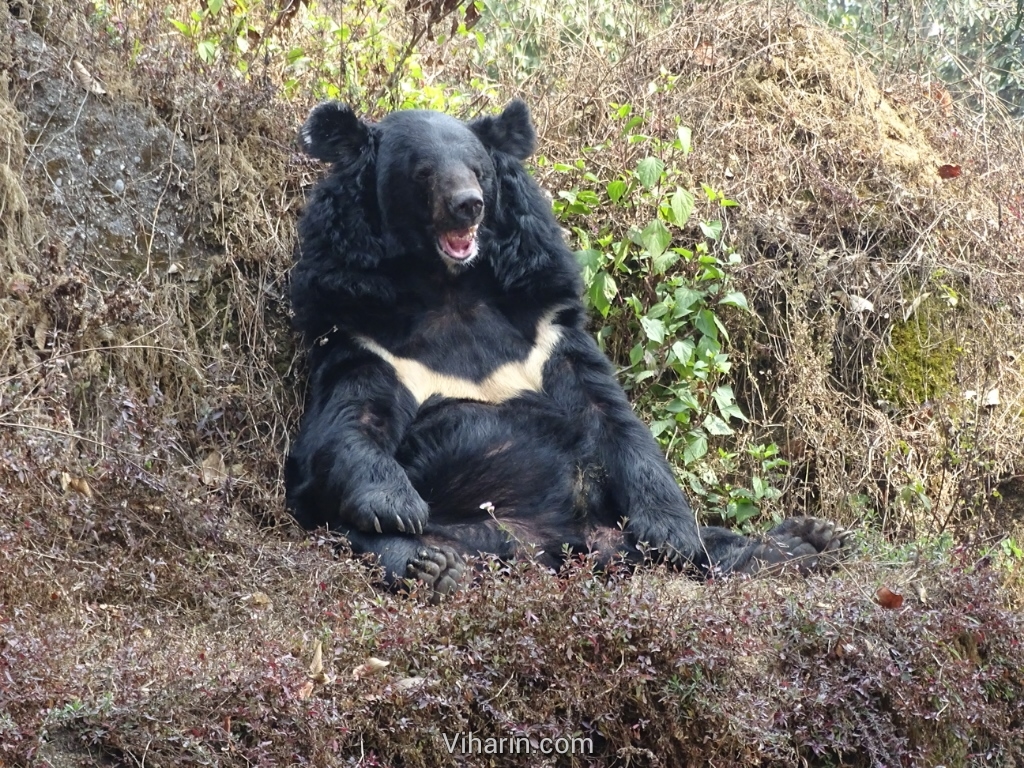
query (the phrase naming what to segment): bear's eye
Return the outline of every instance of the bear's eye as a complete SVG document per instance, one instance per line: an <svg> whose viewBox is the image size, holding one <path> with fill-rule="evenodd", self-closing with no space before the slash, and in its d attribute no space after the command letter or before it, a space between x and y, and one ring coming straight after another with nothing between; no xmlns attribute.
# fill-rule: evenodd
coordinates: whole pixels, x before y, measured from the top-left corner
<svg viewBox="0 0 1024 768"><path fill-rule="evenodd" d="M413 177L416 182L423 183L428 182L432 176L432 169L428 166L422 166L414 170Z"/></svg>

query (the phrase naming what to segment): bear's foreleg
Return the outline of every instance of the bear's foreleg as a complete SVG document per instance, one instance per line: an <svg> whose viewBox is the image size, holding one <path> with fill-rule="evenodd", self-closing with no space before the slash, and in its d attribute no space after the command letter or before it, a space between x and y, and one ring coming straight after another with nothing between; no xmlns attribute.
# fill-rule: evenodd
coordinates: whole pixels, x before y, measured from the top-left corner
<svg viewBox="0 0 1024 768"><path fill-rule="evenodd" d="M353 359L340 353L319 363L315 369L310 398L293 451L287 460L286 479L289 505L304 528L320 525L378 533L421 533L429 516L428 505L415 489L394 454L416 411L416 402L399 381L390 365L372 356Z"/></svg>

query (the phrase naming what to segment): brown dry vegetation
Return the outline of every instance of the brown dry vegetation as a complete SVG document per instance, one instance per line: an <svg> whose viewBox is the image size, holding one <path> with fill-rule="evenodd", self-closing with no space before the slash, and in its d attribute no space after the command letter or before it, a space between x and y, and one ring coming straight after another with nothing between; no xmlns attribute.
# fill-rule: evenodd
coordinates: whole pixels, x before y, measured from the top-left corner
<svg viewBox="0 0 1024 768"><path fill-rule="evenodd" d="M596 577L584 565L557 580L529 565L492 568L478 586L439 608L378 593L365 566L334 556L334 541L300 533L284 514L280 469L301 401L304 371L287 319L287 274L302 191L321 170L294 155L292 135L307 105L285 100L273 63L242 82L223 67L205 67L168 27L162 7L143 2L119 9L120 37L89 22L88 8L7 2L0 12L0 765L519 765L525 758L448 755L444 735L592 737L593 754L525 760L537 765L1016 765L1024 756L1021 575L982 557L977 541L1022 529L1024 158L1019 131L960 111L925 82L874 75L830 35L793 10L749 2L697 7L614 62L586 47L560 48L541 78L496 83L501 98L524 91L539 118L544 155L569 161L591 146L594 168L629 168L637 159L606 116L607 101L628 102L648 112L651 130L672 133L676 114L693 129L697 147L685 170L742 203L726 223L758 321L735 320L742 353L736 384L754 424L741 439L776 439L794 464L780 511L806 511L861 524L902 543L910 534L954 529L965 543L946 554L876 544L833 576L695 586L659 572L632 579ZM438 51L435 76L468 86L467 52L456 43ZM900 490L917 481L931 502L930 512L901 503ZM874 594L883 585L904 596L902 608L882 608ZM375 675L352 674L371 656L391 662ZM679 77L674 89L650 91L661 69ZM940 178L942 164L960 165L959 178ZM983 395L998 387L999 405L983 406ZM573 182L549 172L549 187Z"/></svg>

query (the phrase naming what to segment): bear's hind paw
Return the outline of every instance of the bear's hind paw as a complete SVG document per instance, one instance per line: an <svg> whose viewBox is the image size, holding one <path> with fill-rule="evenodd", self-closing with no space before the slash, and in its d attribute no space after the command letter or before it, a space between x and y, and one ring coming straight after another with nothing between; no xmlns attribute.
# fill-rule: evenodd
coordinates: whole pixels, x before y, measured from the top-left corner
<svg viewBox="0 0 1024 768"><path fill-rule="evenodd" d="M851 542L851 533L831 521L810 517L794 517L786 520L767 533L768 541L763 544L760 552L755 552L754 558L768 564L794 564L804 573L833 567L846 555L845 551Z"/></svg>
<svg viewBox="0 0 1024 768"><path fill-rule="evenodd" d="M410 559L407 568L407 576L417 580L433 590L431 602L436 604L445 596L458 590L465 575L466 563L459 554L449 547L429 547L420 550L415 558Z"/></svg>

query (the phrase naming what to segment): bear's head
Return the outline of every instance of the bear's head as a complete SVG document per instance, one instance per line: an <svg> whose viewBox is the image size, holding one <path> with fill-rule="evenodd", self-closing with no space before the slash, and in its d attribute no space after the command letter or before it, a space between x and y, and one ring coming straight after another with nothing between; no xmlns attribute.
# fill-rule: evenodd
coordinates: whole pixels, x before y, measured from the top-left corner
<svg viewBox="0 0 1024 768"><path fill-rule="evenodd" d="M527 106L519 100L511 102L500 115L464 122L439 112L420 110L395 111L376 124L360 120L348 106L335 102L322 103L312 111L299 133L301 149L312 156L347 168L361 162L374 176L382 233L390 252L438 254L450 268L457 269L469 265L481 250L481 239L486 237L488 220L498 205L495 152L522 161L535 149L536 136Z"/></svg>

